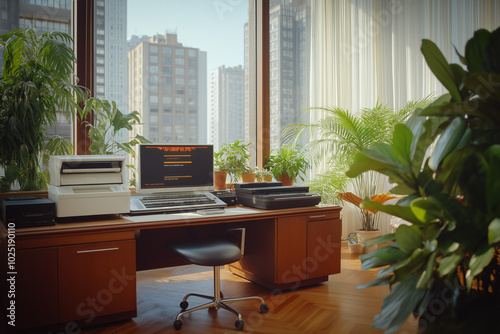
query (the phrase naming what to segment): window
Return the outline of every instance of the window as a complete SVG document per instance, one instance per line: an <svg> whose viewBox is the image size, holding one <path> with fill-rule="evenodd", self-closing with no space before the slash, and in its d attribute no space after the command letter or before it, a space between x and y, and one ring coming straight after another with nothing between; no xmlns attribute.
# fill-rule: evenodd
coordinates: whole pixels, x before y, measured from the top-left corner
<svg viewBox="0 0 500 334"><path fill-rule="evenodd" d="M172 74L171 73L171 67L169 66L163 66L162 69L162 73L168 75Z"/></svg>
<svg viewBox="0 0 500 334"><path fill-rule="evenodd" d="M184 66L185 60L184 62L184 58L176 58L175 61L175 65L182 66Z"/></svg>

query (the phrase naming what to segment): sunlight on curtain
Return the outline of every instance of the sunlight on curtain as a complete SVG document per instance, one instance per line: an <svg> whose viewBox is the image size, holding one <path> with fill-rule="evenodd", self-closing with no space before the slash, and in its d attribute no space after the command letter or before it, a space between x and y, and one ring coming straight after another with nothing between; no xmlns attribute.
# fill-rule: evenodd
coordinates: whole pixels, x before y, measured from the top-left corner
<svg viewBox="0 0 500 334"><path fill-rule="evenodd" d="M453 47L463 54L466 41L471 38L475 30L482 28L492 30L500 26L500 1L470 0L439 0L427 1L395 0L311 0L312 26L311 45L310 107L335 106L355 112L361 109L374 107L377 101L395 108L401 107L410 100L421 99L432 93L438 96L446 91L428 68L420 51L421 40L426 38L437 44L449 62L460 63ZM351 205L345 205L343 212L343 237L359 228L357 214ZM311 173L311 177L327 168L326 164L314 167ZM311 124L321 118L322 113L311 113ZM383 234L387 231L387 222L390 217L385 216L385 224L381 225Z"/></svg>

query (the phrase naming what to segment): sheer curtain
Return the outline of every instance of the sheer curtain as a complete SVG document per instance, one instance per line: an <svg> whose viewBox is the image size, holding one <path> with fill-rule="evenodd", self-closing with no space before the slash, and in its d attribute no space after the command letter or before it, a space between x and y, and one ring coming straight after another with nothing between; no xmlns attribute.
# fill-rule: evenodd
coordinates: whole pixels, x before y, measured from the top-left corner
<svg viewBox="0 0 500 334"><path fill-rule="evenodd" d="M354 112L366 107L373 107L377 101L395 108L401 107L410 100L421 99L432 93L438 96L446 91L428 68L420 51L421 40L425 38L436 43L449 62L460 63L455 53L454 46L462 54L467 40L472 37L475 30L482 28L492 30L500 26L500 0L432 0L426 1L396 0L311 0L312 27L311 32L311 76L310 105L314 107L329 106L337 106ZM343 237L359 228L358 217L352 205L345 205L343 212ZM313 169L311 177L327 168L325 163ZM385 216L380 226L384 234L387 230L387 223L390 217ZM318 112L311 115L310 122L314 122L324 115Z"/></svg>

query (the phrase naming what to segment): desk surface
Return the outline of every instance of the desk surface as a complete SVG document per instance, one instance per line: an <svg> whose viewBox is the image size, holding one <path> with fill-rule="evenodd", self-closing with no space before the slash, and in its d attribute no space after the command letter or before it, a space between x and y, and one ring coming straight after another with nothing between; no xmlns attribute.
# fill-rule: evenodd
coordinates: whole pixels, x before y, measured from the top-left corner
<svg viewBox="0 0 500 334"><path fill-rule="evenodd" d="M340 215L341 206L318 206L271 210L263 210L238 206L226 208L226 212L222 214L201 215L193 212L130 216L95 216L68 218L63 220L54 226L33 227L15 229L16 237L19 242L17 246L21 248L51 246L43 242L43 239L68 238L74 236L116 233L128 233L126 239L133 238L133 233L138 230L209 224L213 224L251 220L260 220L278 217L295 216L300 214L333 213ZM5 226L1 224L1 229L5 230Z"/></svg>
<svg viewBox="0 0 500 334"><path fill-rule="evenodd" d="M220 222L254 219L265 219L278 216L290 216L300 214L312 214L319 211L340 212L341 207L337 206L320 206L306 207L272 210L263 210L238 206L226 208L226 212L221 214L215 214L203 215L191 212L128 216L99 216L77 217L65 219L53 226L33 227L16 229L16 237L45 236L54 236L77 232L81 233L87 231L99 231L103 232L158 228L167 227L193 225L210 223L214 223L214 219Z"/></svg>

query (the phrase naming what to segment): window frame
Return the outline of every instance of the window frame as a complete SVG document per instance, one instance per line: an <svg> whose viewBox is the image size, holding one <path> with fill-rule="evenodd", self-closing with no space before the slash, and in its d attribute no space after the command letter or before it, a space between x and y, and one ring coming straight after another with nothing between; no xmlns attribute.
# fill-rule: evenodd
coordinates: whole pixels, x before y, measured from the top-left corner
<svg viewBox="0 0 500 334"><path fill-rule="evenodd" d="M256 110L256 124L248 125L255 130L255 137L250 140L256 144L256 165L262 168L270 152L270 89L269 66L270 62L269 47L269 10L270 0L250 0L249 15L255 20L249 20L250 30L250 41L254 36L256 52L250 54L250 72L255 74L255 80L250 81L255 90L250 99L250 110ZM90 94L94 96L94 17L94 1L73 0L73 17L75 36L75 53L77 57L75 72L79 80L79 84L87 88ZM94 116L92 112L83 120L79 115L75 115L74 128L74 153L78 155L86 155L91 154L89 150L91 142L88 131L89 128L82 124L84 120L92 124L94 123Z"/></svg>

